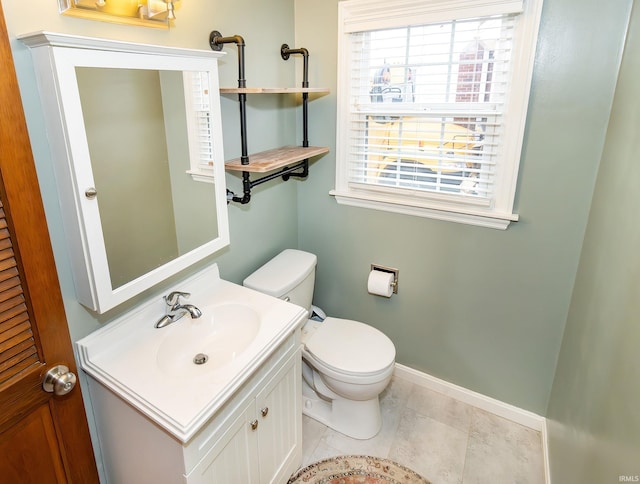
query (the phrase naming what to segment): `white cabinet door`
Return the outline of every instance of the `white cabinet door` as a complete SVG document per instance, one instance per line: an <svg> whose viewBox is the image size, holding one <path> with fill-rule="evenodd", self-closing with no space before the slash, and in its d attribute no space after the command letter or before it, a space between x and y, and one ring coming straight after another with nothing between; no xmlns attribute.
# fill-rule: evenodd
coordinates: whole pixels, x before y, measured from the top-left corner
<svg viewBox="0 0 640 484"><path fill-rule="evenodd" d="M242 405L238 409L229 419L232 423L207 455L194 469L187 478L187 484L206 484L259 483L257 458L258 450L257 429L252 429L252 422L255 418L255 401L251 399Z"/></svg>
<svg viewBox="0 0 640 484"><path fill-rule="evenodd" d="M301 367L301 356L299 350L290 355L271 377L267 376L257 385L256 391L252 393L226 418L222 435L187 477L187 484L284 484L292 473L298 469L302 455Z"/></svg>
<svg viewBox="0 0 640 484"><path fill-rule="evenodd" d="M286 482L290 476L298 467L301 459L302 425L301 398L301 360L300 353L296 352L280 369L259 393L256 398L257 417L259 424L257 435L258 439L260 479L260 484L272 484Z"/></svg>

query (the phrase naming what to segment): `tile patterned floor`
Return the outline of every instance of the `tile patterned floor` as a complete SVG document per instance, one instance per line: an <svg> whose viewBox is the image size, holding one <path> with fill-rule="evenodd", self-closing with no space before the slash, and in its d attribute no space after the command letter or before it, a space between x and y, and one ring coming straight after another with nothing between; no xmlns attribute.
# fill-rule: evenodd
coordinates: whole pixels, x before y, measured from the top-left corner
<svg viewBox="0 0 640 484"><path fill-rule="evenodd" d="M379 434L370 440L362 441L349 438L303 415L303 466L328 457L344 454L364 454L389 458L413 469L435 484L544 484L543 456L540 433L454 399L399 378L394 377L390 385L381 396L383 426Z"/></svg>

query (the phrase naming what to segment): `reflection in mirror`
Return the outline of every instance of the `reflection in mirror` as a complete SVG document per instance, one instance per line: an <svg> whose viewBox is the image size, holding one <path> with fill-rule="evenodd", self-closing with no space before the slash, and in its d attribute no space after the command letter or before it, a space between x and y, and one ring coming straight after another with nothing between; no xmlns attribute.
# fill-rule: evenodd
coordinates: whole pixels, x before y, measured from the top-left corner
<svg viewBox="0 0 640 484"><path fill-rule="evenodd" d="M215 203L215 185L194 180L187 172L190 168L189 144L187 127L183 75L181 71L76 67L76 73L99 210L112 285L115 289L218 237Z"/></svg>

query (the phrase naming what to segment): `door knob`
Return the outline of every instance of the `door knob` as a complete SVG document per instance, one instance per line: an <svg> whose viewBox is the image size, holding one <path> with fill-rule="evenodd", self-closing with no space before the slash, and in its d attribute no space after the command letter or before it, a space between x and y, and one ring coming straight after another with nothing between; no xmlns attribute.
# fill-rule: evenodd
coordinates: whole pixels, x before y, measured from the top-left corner
<svg viewBox="0 0 640 484"><path fill-rule="evenodd" d="M75 374L69 371L69 368L63 365L58 365L48 370L44 377L42 385L45 391L57 395L64 395L70 392L75 386L77 379Z"/></svg>

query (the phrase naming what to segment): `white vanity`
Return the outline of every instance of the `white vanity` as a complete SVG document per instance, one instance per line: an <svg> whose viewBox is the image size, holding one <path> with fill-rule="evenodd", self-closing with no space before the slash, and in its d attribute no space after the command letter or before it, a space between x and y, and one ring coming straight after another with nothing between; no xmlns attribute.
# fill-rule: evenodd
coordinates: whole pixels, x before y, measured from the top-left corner
<svg viewBox="0 0 640 484"><path fill-rule="evenodd" d="M150 301L78 342L80 364L89 376L91 398L105 470L109 482L238 484L283 483L299 467L301 459L301 365L299 329L307 314L302 308L220 279L216 264L175 286L175 290L190 292L189 302L201 309L202 317L192 320L189 315L163 328L154 328L155 322L164 314L165 303L160 297Z"/></svg>

